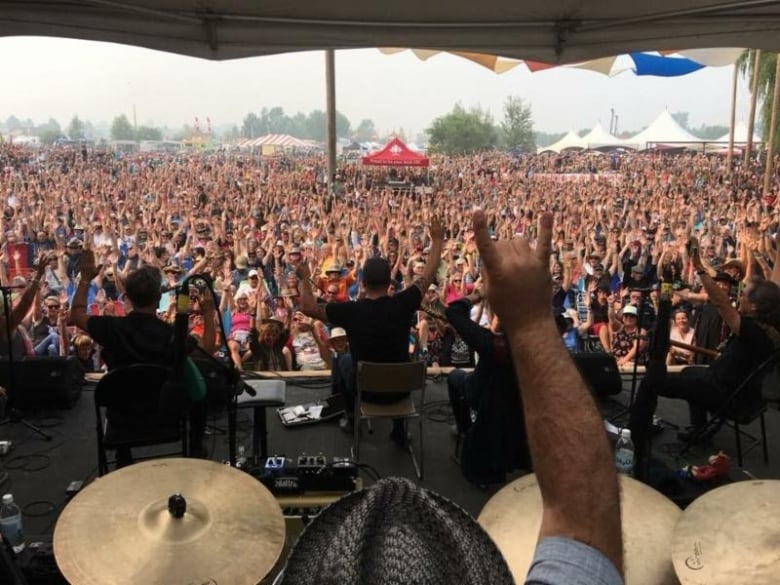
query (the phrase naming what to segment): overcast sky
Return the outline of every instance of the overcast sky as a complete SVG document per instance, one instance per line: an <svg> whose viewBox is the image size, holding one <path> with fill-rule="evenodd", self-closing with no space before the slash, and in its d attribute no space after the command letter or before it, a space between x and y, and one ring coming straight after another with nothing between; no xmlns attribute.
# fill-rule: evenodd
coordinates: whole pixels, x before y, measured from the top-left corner
<svg viewBox="0 0 780 585"><path fill-rule="evenodd" d="M281 105L288 114L325 108L324 53L314 52L215 62L120 45L63 39L18 37L0 39L0 121L12 114L39 123L54 116L64 128L75 114L94 123L109 122L121 112L131 116L135 104L138 123L178 128L209 116L214 126L231 123L239 124L248 112ZM450 55L440 55L422 63L409 52L387 57L375 49L336 52L337 106L356 127L362 118L371 118L382 133L401 128L411 136L423 131L435 117L447 113L458 101L467 107L480 104L500 120L502 105L509 94L523 97L531 103L536 130L548 132L587 128L599 121L608 129L611 107L618 113L620 130L638 130L649 124L662 109L690 112L690 125L727 124L732 67L710 68L679 78L637 77L630 71L611 78L587 71L557 69L532 74L523 66L501 75ZM736 119L748 117L747 88L741 79Z"/></svg>

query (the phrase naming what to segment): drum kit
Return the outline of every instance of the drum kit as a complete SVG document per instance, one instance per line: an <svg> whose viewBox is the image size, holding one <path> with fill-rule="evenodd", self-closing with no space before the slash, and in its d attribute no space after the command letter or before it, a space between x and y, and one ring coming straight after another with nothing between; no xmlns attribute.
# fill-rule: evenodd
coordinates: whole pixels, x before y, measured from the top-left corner
<svg viewBox="0 0 780 585"><path fill-rule="evenodd" d="M780 583L780 480L735 482L711 491L696 499L684 512L659 492L635 480L621 476L620 487L625 585L734 585L738 584L767 585ZM517 583L523 583L531 564L541 524L542 510L541 494L535 474L522 477L504 487L489 500L480 513L478 521L501 550Z"/></svg>
<svg viewBox="0 0 780 585"><path fill-rule="evenodd" d="M54 532L54 556L63 575L72 585L211 584L257 585L276 567L285 543L285 523L279 502L261 483L248 474L217 462L194 459L158 459L123 468L100 478L79 493L63 510ZM777 584L780 573L780 480L736 482L713 490L694 501L684 512L662 494L639 482L621 475L620 490L626 585L694 585ZM505 486L487 502L477 520L500 548L517 583L523 583L533 556L541 523L542 500L535 474L527 475Z"/></svg>

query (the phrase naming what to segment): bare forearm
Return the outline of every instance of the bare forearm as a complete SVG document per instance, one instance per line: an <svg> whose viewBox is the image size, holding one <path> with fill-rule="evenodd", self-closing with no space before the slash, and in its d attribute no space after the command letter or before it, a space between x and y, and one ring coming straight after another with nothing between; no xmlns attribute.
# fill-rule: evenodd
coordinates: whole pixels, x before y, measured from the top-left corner
<svg viewBox="0 0 780 585"><path fill-rule="evenodd" d="M86 332L88 281L82 279L79 283L73 298L70 314L70 322Z"/></svg>
<svg viewBox="0 0 780 585"><path fill-rule="evenodd" d="M208 312L204 313L204 325L203 334L200 340L199 346L207 353L211 356L216 350L216 335L215 314L212 310Z"/></svg>
<svg viewBox="0 0 780 585"><path fill-rule="evenodd" d="M11 314L11 330L15 329L22 321L29 311L31 306L39 291L40 285L40 277L35 277L29 284L25 290L18 304L13 310Z"/></svg>
<svg viewBox="0 0 780 585"><path fill-rule="evenodd" d="M509 340L522 394L529 445L541 491L544 496L544 515L539 536L567 536L589 544L604 553L620 571L622 567L622 551L618 484L606 435L597 431L602 428L601 418L590 394L574 364L561 343L553 323L549 320L511 333Z"/></svg>
<svg viewBox="0 0 780 585"><path fill-rule="evenodd" d="M443 246L443 241L439 239L435 239L432 243L430 252L424 268L422 277L424 281L425 286L433 282L435 278L440 265L441 257Z"/></svg>

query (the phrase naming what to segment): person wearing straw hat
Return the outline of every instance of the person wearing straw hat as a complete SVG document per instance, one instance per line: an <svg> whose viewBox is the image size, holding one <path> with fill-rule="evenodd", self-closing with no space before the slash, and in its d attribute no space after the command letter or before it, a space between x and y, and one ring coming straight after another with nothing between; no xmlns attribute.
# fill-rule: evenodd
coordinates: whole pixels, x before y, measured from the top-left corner
<svg viewBox="0 0 780 585"><path fill-rule="evenodd" d="M543 516L535 554L525 585L618 585L622 583L622 542L618 482L611 452L598 411L582 377L560 341L550 309L552 288L549 270L553 214L542 215L536 251L525 238L491 241L484 212L475 211L473 219L477 244L489 278L488 299L503 324L521 386L529 443L542 496ZM309 524L299 538L277 585L392 585L413 584L508 585L514 582L504 559L481 527L460 508L433 492L402 478L388 478L333 503Z"/></svg>

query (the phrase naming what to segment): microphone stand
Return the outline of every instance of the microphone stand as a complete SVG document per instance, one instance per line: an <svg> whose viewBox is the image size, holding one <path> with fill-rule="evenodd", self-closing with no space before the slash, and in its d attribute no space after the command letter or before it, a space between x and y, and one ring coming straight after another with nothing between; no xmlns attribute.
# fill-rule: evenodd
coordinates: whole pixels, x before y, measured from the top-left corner
<svg viewBox="0 0 780 585"><path fill-rule="evenodd" d="M643 325L643 318L645 310L645 303L647 299L648 290L644 288L639 289L641 296L640 305L639 303L637 320L636 351L635 358L633 362L632 380L631 387L629 405L629 411L634 402L638 376L638 366L640 355L640 346L642 341L643 341L641 333Z"/></svg>
<svg viewBox="0 0 780 585"><path fill-rule="evenodd" d="M231 359L226 364L201 349L202 353L215 363L220 365L228 375L228 388L232 387L232 392L230 392L230 398L227 403L228 421L228 441L229 463L231 467L236 467L236 457L237 447L236 443L237 411L237 407L238 397L243 391L240 384L240 373ZM218 306L216 295L213 289L213 281L209 275L191 275L182 283L182 287L188 286L190 280L201 279L205 282L215 304L215 306ZM223 342L227 344L227 339L221 317L218 319L219 329Z"/></svg>
<svg viewBox="0 0 780 585"><path fill-rule="evenodd" d="M8 347L8 396L9 404L16 391L15 376L15 365L13 354L12 334L10 316L11 291L16 287L0 285L0 292L3 296L3 303L5 322L6 336ZM7 417L1 424L6 424L7 422L20 423L40 436L47 441L52 441L52 436L43 431L41 428L28 421L15 409L9 406Z"/></svg>

